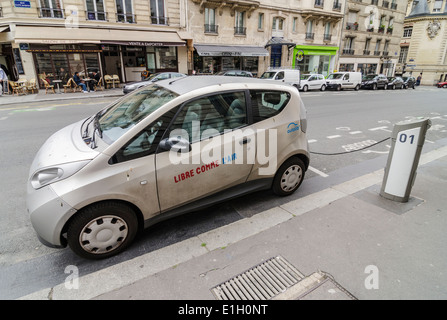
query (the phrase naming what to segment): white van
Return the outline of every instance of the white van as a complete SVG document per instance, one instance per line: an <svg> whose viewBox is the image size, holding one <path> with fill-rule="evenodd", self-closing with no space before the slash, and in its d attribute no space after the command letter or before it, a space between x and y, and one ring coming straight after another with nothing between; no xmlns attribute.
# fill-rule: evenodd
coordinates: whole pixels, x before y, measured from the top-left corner
<svg viewBox="0 0 447 320"><path fill-rule="evenodd" d="M294 86L298 89L299 89L300 85L300 70L290 69L276 69L274 70L269 70L263 73L260 78L263 79L267 79L278 80Z"/></svg>
<svg viewBox="0 0 447 320"><path fill-rule="evenodd" d="M350 89L359 90L361 86L362 76L361 72L336 72L330 74L326 79L327 89L334 89L338 91L344 89Z"/></svg>

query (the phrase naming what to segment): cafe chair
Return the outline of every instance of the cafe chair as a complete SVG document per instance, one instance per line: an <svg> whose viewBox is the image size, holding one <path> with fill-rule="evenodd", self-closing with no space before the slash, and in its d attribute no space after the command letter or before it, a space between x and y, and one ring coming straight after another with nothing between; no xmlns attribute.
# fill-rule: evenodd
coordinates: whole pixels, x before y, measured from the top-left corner
<svg viewBox="0 0 447 320"><path fill-rule="evenodd" d="M104 77L105 83L105 88L108 89L106 88L110 89L113 85L113 80L111 76L109 75L105 75Z"/></svg>
<svg viewBox="0 0 447 320"><path fill-rule="evenodd" d="M112 76L112 80L114 87L117 86L115 87L119 87L120 81L119 76L115 74L113 75Z"/></svg>
<svg viewBox="0 0 447 320"><path fill-rule="evenodd" d="M13 96L16 92L17 94L18 96L21 93L23 93L23 89L19 84L14 81L9 81L9 85L10 85Z"/></svg>
<svg viewBox="0 0 447 320"><path fill-rule="evenodd" d="M55 93L54 85L50 85L47 80L43 79L41 79L45 87L45 92L47 95L48 91L49 90L53 92L51 93Z"/></svg>
<svg viewBox="0 0 447 320"><path fill-rule="evenodd" d="M103 78L101 77L98 82L94 85L94 90L97 91L98 89L102 91L104 91L104 88L102 82L103 84Z"/></svg>
<svg viewBox="0 0 447 320"><path fill-rule="evenodd" d="M32 92L34 95L34 92L35 90L37 94L38 92L38 90L36 80L34 77L33 80L32 78L26 86L26 90L29 92Z"/></svg>

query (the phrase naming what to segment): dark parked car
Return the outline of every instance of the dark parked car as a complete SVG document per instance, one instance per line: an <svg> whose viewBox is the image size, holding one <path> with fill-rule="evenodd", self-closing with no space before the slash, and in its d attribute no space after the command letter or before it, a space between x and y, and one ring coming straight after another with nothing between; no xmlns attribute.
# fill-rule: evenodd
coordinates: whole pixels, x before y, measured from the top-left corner
<svg viewBox="0 0 447 320"><path fill-rule="evenodd" d="M412 88L415 89L416 81L417 80L413 77L412 76L408 77L402 77L402 78L404 81L404 89Z"/></svg>
<svg viewBox="0 0 447 320"><path fill-rule="evenodd" d="M371 89L376 90L380 88L387 89L388 82L388 78L385 75L381 74L370 74L363 76L361 86L362 89Z"/></svg>
<svg viewBox="0 0 447 320"><path fill-rule="evenodd" d="M388 89L393 89L393 90L397 88L402 89L403 89L404 80L400 77L388 77L388 83L387 85Z"/></svg>
<svg viewBox="0 0 447 320"><path fill-rule="evenodd" d="M123 88L123 93L126 94L141 87L151 84L156 81L174 78L185 77L186 75L181 73L173 72L163 72L161 73L156 73L150 76L147 80L143 81L135 82L128 84L126 84Z"/></svg>
<svg viewBox="0 0 447 320"><path fill-rule="evenodd" d="M437 87L440 88L447 88L447 81L445 81L437 83Z"/></svg>
<svg viewBox="0 0 447 320"><path fill-rule="evenodd" d="M230 70L226 71L222 71L216 74L217 75L231 76L246 77L253 77L253 75L251 72L240 70Z"/></svg>

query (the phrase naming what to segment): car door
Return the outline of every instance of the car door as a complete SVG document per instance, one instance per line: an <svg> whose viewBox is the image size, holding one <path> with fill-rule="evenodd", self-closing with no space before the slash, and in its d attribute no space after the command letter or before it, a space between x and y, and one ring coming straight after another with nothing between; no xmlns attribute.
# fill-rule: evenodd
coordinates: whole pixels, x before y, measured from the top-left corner
<svg viewBox="0 0 447 320"><path fill-rule="evenodd" d="M184 104L163 137L161 146L170 141L187 142L188 147L181 151L177 148L173 148L169 151L158 149L156 157L157 179L157 186L161 211L164 212L209 196L218 192L245 182L253 166L256 148L254 132L246 128L249 124L249 110L245 91L237 91L235 92L223 92L194 99Z"/></svg>

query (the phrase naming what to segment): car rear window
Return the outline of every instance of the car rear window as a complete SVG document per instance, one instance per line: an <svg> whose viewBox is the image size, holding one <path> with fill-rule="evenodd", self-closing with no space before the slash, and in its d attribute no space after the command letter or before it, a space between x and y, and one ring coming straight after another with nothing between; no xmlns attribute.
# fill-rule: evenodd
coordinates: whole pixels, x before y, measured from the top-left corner
<svg viewBox="0 0 447 320"><path fill-rule="evenodd" d="M259 122L274 116L280 113L288 103L290 99L290 94L286 92L279 91L261 90L251 90L250 94L252 102L253 114L253 118L254 122Z"/></svg>

